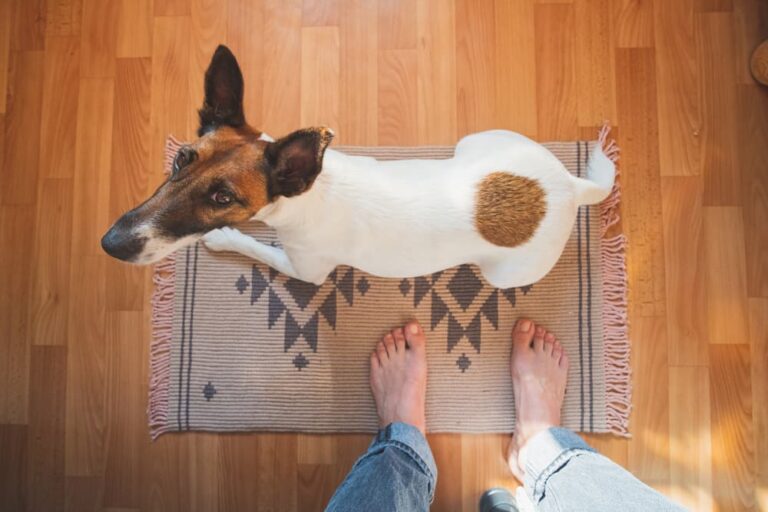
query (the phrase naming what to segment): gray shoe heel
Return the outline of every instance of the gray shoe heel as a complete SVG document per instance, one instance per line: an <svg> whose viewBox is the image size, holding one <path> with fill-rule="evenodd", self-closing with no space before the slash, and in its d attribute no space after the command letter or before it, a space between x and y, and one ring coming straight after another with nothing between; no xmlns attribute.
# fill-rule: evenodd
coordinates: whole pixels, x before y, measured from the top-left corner
<svg viewBox="0 0 768 512"><path fill-rule="evenodd" d="M519 512L515 498L509 490L502 488L494 488L485 492L480 499L479 512Z"/></svg>

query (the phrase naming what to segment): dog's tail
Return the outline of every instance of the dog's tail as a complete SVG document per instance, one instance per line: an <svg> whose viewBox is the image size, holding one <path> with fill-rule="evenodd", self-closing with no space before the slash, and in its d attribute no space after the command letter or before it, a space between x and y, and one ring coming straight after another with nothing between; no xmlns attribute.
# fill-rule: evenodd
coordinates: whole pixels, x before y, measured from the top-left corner
<svg viewBox="0 0 768 512"><path fill-rule="evenodd" d="M607 147L608 156L603 147L608 129L604 129L601 133L599 144L595 145L590 153L587 168L587 175L585 179L573 177L577 205L589 205L599 203L609 196L613 188L616 170L614 161L616 157L615 144Z"/></svg>

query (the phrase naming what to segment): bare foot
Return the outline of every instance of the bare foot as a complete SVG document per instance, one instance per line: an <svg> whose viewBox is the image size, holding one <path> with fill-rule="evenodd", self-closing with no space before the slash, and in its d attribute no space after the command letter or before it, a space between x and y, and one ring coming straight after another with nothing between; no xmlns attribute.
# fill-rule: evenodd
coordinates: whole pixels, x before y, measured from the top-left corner
<svg viewBox="0 0 768 512"><path fill-rule="evenodd" d="M426 339L423 331L417 321L411 321L402 328L395 328L381 339L371 357L371 376L370 381L378 413L380 427L382 428L394 422L401 422L412 425L425 434L425 403L427 371L425 343Z"/></svg>
<svg viewBox="0 0 768 512"><path fill-rule="evenodd" d="M564 398L569 361L561 345L552 333L526 319L519 319L512 332L513 343L511 366L516 413L515 433L511 442L508 460L510 468L517 479L523 481L525 465L523 449L528 440L543 430L560 425L560 413Z"/></svg>

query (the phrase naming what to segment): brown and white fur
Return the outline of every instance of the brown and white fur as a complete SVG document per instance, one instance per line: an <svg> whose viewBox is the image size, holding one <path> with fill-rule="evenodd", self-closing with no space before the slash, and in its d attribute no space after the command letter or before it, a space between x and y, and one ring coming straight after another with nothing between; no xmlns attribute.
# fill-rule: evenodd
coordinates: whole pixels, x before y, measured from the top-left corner
<svg viewBox="0 0 768 512"><path fill-rule="evenodd" d="M132 263L149 264L200 238L213 251L235 251L263 262L289 276L320 285L337 265L349 265L380 277L408 277L424 275L463 263L475 263L492 285L502 288L526 285L541 279L557 261L571 232L579 206L601 202L612 190L615 167L599 147L591 155L586 179L574 178L546 148L519 134L501 130L482 132L461 138L452 159L380 161L367 157L350 156L327 148L334 134L327 128L302 129L274 142L245 123L242 107L243 81L237 62L229 50L221 45L214 55L205 79L205 101L200 113L200 139L178 151L171 177L144 203L120 218L104 237L101 244L109 254ZM275 228L283 249L265 245L229 226L251 219L259 220Z"/></svg>

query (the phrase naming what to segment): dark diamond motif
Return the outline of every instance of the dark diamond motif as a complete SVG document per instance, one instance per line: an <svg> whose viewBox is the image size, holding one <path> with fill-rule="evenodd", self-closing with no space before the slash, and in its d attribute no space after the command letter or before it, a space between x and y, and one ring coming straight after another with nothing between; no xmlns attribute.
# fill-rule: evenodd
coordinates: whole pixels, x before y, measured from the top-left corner
<svg viewBox="0 0 768 512"><path fill-rule="evenodd" d="M459 342L462 337L466 337L475 350L480 354L481 340L481 319L479 311L466 328L454 318L452 314L448 315L447 351L449 354Z"/></svg>
<svg viewBox="0 0 768 512"><path fill-rule="evenodd" d="M435 291L433 289L431 300L431 330L434 330L439 323L445 316L448 312L448 307Z"/></svg>
<svg viewBox="0 0 768 512"><path fill-rule="evenodd" d="M493 327L494 329L498 329L498 290L494 290L488 297L483 305L480 310L489 322Z"/></svg>
<svg viewBox="0 0 768 512"><path fill-rule="evenodd" d="M533 288L533 284L529 285L527 285L520 288L524 295L527 295L529 291Z"/></svg>
<svg viewBox="0 0 768 512"><path fill-rule="evenodd" d="M502 289L501 291L510 304L514 307L516 306L516 295L515 288L511 288L507 289Z"/></svg>
<svg viewBox="0 0 768 512"><path fill-rule="evenodd" d="M467 357L465 353L461 353L463 354L457 359L456 363L462 373L465 373L467 369L468 370L472 363L469 357Z"/></svg>
<svg viewBox="0 0 768 512"><path fill-rule="evenodd" d="M402 279L398 287L401 293L404 297L407 296L410 291L411 287L410 280L406 278Z"/></svg>
<svg viewBox="0 0 768 512"><path fill-rule="evenodd" d="M447 286L451 294L458 303L465 312L472 303L483 286L482 282L476 275L470 266L465 264L460 266L456 273L451 279Z"/></svg>
<svg viewBox="0 0 768 512"><path fill-rule="evenodd" d="M258 269L257 265L252 265L252 277L251 281L252 285L251 290L251 305L255 304L259 299L268 287L268 283L261 271Z"/></svg>
<svg viewBox="0 0 768 512"><path fill-rule="evenodd" d="M308 366L310 362L301 352L295 356L292 361L293 365L300 371Z"/></svg>
<svg viewBox="0 0 768 512"><path fill-rule="evenodd" d="M303 311L319 291L319 287L311 283L292 278L289 278L284 285L293 298L296 303Z"/></svg>
<svg viewBox="0 0 768 512"><path fill-rule="evenodd" d="M353 291L354 281L354 268L349 268L342 278L337 280L336 284L338 289L341 293L347 302L349 306L353 306L354 289Z"/></svg>
<svg viewBox="0 0 768 512"><path fill-rule="evenodd" d="M272 289L270 288L269 292L268 315L268 328L273 328L282 314L287 309L285 305Z"/></svg>
<svg viewBox="0 0 768 512"><path fill-rule="evenodd" d="M238 291L240 295L242 295L248 287L249 285L248 281L242 273L241 275L237 280L235 284L235 286Z"/></svg>
<svg viewBox="0 0 768 512"><path fill-rule="evenodd" d="M279 275L279 272L273 268L271 267L269 267L269 281L272 282L273 282L275 278Z"/></svg>
<svg viewBox="0 0 768 512"><path fill-rule="evenodd" d="M284 351L288 351L296 342L300 336L303 336L309 347L315 352L317 351L318 337L318 327L319 315L317 311L303 327L299 325L289 311L286 315L285 330Z"/></svg>
<svg viewBox="0 0 768 512"><path fill-rule="evenodd" d="M364 296L370 288L371 286L368 280L364 277L363 277L358 281L357 288L360 293L360 294Z"/></svg>
<svg viewBox="0 0 768 512"><path fill-rule="evenodd" d="M419 276L414 279L415 284L414 297L414 307L418 307L421 302L430 290L432 286L432 282L426 278Z"/></svg>
<svg viewBox="0 0 768 512"><path fill-rule="evenodd" d="M204 386L203 390L203 394L206 400L206 401L210 401L214 396L217 392L216 388L212 385L211 381L207 381L209 382Z"/></svg>
<svg viewBox="0 0 768 512"><path fill-rule="evenodd" d="M319 310L327 321L331 328L335 330L337 313L337 297L336 290L333 290L326 298Z"/></svg>

